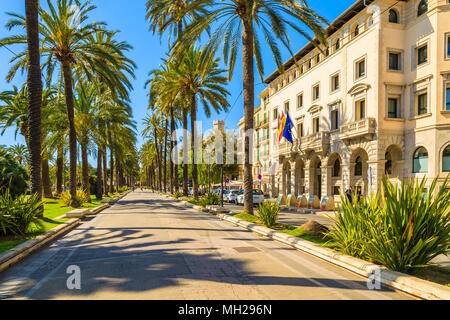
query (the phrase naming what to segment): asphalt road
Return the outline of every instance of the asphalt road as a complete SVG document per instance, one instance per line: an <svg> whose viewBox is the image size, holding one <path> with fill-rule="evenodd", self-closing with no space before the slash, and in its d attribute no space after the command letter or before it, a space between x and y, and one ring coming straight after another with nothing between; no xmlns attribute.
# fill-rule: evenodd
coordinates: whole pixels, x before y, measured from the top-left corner
<svg viewBox="0 0 450 320"><path fill-rule="evenodd" d="M137 299L170 300L198 299L263 300L275 299L290 300L337 299L412 299L409 296L384 287L380 290L369 290L365 278L312 256L220 220L215 217L182 207L176 202L146 191L130 194L117 204L94 217L86 220L83 224L52 244L37 252L13 267L0 274L0 299Z"/></svg>

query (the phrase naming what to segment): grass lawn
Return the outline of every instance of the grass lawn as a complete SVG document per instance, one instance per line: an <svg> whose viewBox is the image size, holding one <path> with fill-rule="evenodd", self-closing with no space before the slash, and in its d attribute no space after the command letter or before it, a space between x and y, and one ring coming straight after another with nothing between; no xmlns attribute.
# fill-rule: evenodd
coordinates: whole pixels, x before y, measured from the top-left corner
<svg viewBox="0 0 450 320"><path fill-rule="evenodd" d="M75 208L65 206L60 199L44 199L44 216L41 220L43 224L42 228L35 225L31 226L30 233L25 237L14 236L0 237L0 254L20 244L36 237L50 230L69 220L67 219L55 219L57 218L75 209ZM91 199L92 203L83 204L83 208L93 209L101 205L100 201L92 194ZM112 199L120 193L116 193L112 196L104 197L104 199Z"/></svg>

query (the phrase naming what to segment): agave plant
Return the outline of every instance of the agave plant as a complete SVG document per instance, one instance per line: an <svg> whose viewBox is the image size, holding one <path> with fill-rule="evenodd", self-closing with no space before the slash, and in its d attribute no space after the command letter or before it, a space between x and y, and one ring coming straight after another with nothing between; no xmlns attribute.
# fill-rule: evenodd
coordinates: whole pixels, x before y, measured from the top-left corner
<svg viewBox="0 0 450 320"><path fill-rule="evenodd" d="M363 198L352 205L345 196L341 196L342 204L335 219L336 224L328 234L338 249L347 254L381 264L394 271L407 272L414 268L426 266L431 260L447 251L450 243L450 204L447 178L439 189L436 188L438 179L434 180L429 189L425 190L426 178L420 182L411 180L394 185L387 177L382 179L383 188L378 194L367 198Z"/></svg>
<svg viewBox="0 0 450 320"><path fill-rule="evenodd" d="M261 203L258 208L258 216L265 226L269 228L274 226L277 222L280 210L280 207L277 203L273 203L269 201L264 201L266 202Z"/></svg>

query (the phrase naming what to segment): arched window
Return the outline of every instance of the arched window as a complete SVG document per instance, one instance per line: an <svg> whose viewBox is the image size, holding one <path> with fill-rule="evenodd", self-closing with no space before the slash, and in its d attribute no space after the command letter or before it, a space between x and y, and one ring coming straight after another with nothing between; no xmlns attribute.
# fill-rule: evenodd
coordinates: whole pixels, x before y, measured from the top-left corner
<svg viewBox="0 0 450 320"><path fill-rule="evenodd" d="M388 151L385 155L386 164L385 165L385 174L388 175L392 175L392 157L390 153Z"/></svg>
<svg viewBox="0 0 450 320"><path fill-rule="evenodd" d="M428 11L428 0L421 0L418 7L418 11L417 16L421 16L422 15Z"/></svg>
<svg viewBox="0 0 450 320"><path fill-rule="evenodd" d="M357 24L354 29L353 36L356 37L359 35L359 25Z"/></svg>
<svg viewBox="0 0 450 320"><path fill-rule="evenodd" d="M399 23L399 19L397 11L393 9L392 8L389 12L389 22L392 23Z"/></svg>
<svg viewBox="0 0 450 320"><path fill-rule="evenodd" d="M335 49L338 50L340 49L340 39L338 39L336 40Z"/></svg>
<svg viewBox="0 0 450 320"><path fill-rule="evenodd" d="M443 172L450 172L450 145L446 147L443 153Z"/></svg>
<svg viewBox="0 0 450 320"><path fill-rule="evenodd" d="M358 176L362 176L363 169L363 165L361 157L357 157L356 161L355 162L355 176L360 177Z"/></svg>
<svg viewBox="0 0 450 320"><path fill-rule="evenodd" d="M415 152L413 158L413 173L424 173L428 172L428 153L426 149L422 147L419 147Z"/></svg>
<svg viewBox="0 0 450 320"><path fill-rule="evenodd" d="M341 175L341 167L340 160L338 159L336 159L335 163L334 161L333 172L333 177L340 177Z"/></svg>

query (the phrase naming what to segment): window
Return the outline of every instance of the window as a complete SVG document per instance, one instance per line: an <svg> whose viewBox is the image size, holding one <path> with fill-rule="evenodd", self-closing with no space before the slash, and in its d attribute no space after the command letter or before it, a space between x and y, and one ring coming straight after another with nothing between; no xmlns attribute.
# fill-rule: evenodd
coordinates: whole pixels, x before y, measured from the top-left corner
<svg viewBox="0 0 450 320"><path fill-rule="evenodd" d="M340 160L338 159L336 159L335 163L334 161L333 170L333 177L340 177L341 175L341 167Z"/></svg>
<svg viewBox="0 0 450 320"><path fill-rule="evenodd" d="M422 93L424 94L419 94L417 97L417 115L422 115L427 114L428 110L427 105L427 93Z"/></svg>
<svg viewBox="0 0 450 320"><path fill-rule="evenodd" d="M333 195L340 195L340 187L338 186L334 186L333 189Z"/></svg>
<svg viewBox="0 0 450 320"><path fill-rule="evenodd" d="M399 104L399 99L397 98L389 98L388 101L388 118L392 119L399 118L398 108Z"/></svg>
<svg viewBox="0 0 450 320"><path fill-rule="evenodd" d="M446 37L446 55L447 59L450 59L450 34L447 34Z"/></svg>
<svg viewBox="0 0 450 320"><path fill-rule="evenodd" d="M297 109L299 109L303 107L303 93L302 93L298 95L297 98Z"/></svg>
<svg viewBox="0 0 450 320"><path fill-rule="evenodd" d="M389 22L392 23L399 23L399 19L397 11L393 9L392 8L389 12Z"/></svg>
<svg viewBox="0 0 450 320"><path fill-rule="evenodd" d="M392 157L390 153L388 151L385 155L385 161L386 159L385 168L385 174L388 175L392 175Z"/></svg>
<svg viewBox="0 0 450 320"><path fill-rule="evenodd" d="M286 102L284 106L284 110L286 115L290 112L290 103L288 102Z"/></svg>
<svg viewBox="0 0 450 320"><path fill-rule="evenodd" d="M333 131L339 129L339 117L338 110L333 110L331 113L331 130Z"/></svg>
<svg viewBox="0 0 450 320"><path fill-rule="evenodd" d="M446 147L443 153L443 172L450 172L450 145Z"/></svg>
<svg viewBox="0 0 450 320"><path fill-rule="evenodd" d="M340 39L337 39L335 45L335 50L339 50L340 48Z"/></svg>
<svg viewBox="0 0 450 320"><path fill-rule="evenodd" d="M319 85L315 85L313 88L313 101L318 100L320 97L320 87Z"/></svg>
<svg viewBox="0 0 450 320"><path fill-rule="evenodd" d="M316 59L316 64L320 63L320 54L317 54Z"/></svg>
<svg viewBox="0 0 450 320"><path fill-rule="evenodd" d="M428 61L427 54L427 45L426 45L419 47L417 50L417 64L420 65L427 62Z"/></svg>
<svg viewBox="0 0 450 320"><path fill-rule="evenodd" d="M361 78L365 76L366 74L366 70L365 59L362 59L356 63L356 80Z"/></svg>
<svg viewBox="0 0 450 320"><path fill-rule="evenodd" d="M422 15L428 11L428 0L421 0L419 4L418 9L417 16L421 16Z"/></svg>
<svg viewBox="0 0 450 320"><path fill-rule="evenodd" d="M445 109L446 111L450 111L450 87L449 85L446 89L446 105Z"/></svg>
<svg viewBox="0 0 450 320"><path fill-rule="evenodd" d="M337 75L332 76L331 81L331 91L333 92L339 89L340 87L340 79L339 74L335 74Z"/></svg>
<svg viewBox="0 0 450 320"><path fill-rule="evenodd" d="M299 123L298 126L298 133L296 133L300 136L298 137L302 137L304 136L303 127L303 123Z"/></svg>
<svg viewBox="0 0 450 320"><path fill-rule="evenodd" d="M413 173L424 173L428 172L428 153L426 149L422 147L419 147L415 152L413 158Z"/></svg>
<svg viewBox="0 0 450 320"><path fill-rule="evenodd" d="M320 129L319 121L319 117L317 117L313 119L313 133L318 133Z"/></svg>
<svg viewBox="0 0 450 320"><path fill-rule="evenodd" d="M355 162L355 176L358 177L362 176L363 169L363 165L361 157L357 157L356 161Z"/></svg>
<svg viewBox="0 0 450 320"><path fill-rule="evenodd" d="M356 104L355 116L355 120L358 121L365 119L365 99L364 99L357 101Z"/></svg>
<svg viewBox="0 0 450 320"><path fill-rule="evenodd" d="M278 112L277 108L275 108L273 114L273 120L278 120Z"/></svg>
<svg viewBox="0 0 450 320"><path fill-rule="evenodd" d="M325 52L325 56L328 57L330 53L330 51L329 47L327 47ZM450 53L449 54L450 56Z"/></svg>
<svg viewBox="0 0 450 320"><path fill-rule="evenodd" d="M401 69L401 54L399 53L389 52L389 70L400 71Z"/></svg>

